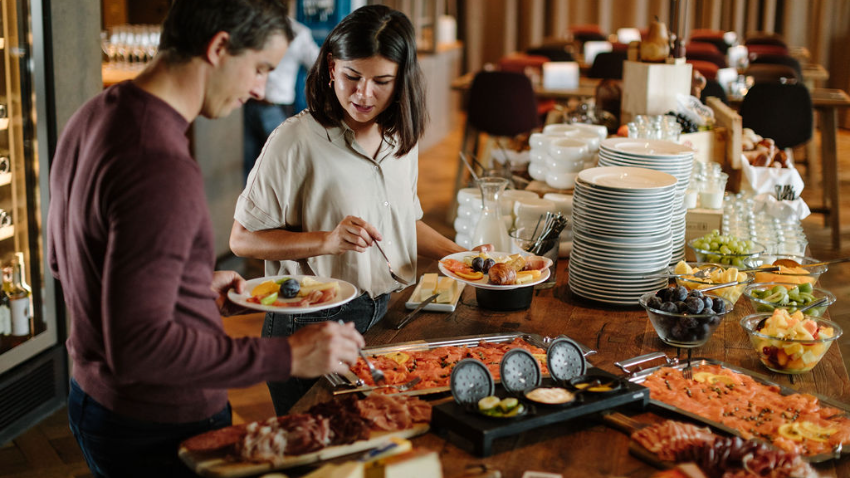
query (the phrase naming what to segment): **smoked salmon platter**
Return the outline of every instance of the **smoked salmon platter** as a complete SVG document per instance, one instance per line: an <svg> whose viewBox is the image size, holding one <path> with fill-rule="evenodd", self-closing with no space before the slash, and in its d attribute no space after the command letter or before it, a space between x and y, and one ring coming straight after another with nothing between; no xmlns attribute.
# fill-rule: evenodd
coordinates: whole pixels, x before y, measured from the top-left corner
<svg viewBox="0 0 850 478"><path fill-rule="evenodd" d="M487 334L454 338L414 341L362 349L375 366L383 371L388 385L401 385L419 377L419 382L411 389L401 392L391 387L376 389L375 392L392 394L421 395L448 392L450 375L455 364L465 358L475 358L485 363L496 381L499 382L499 364L502 357L509 349L523 348L532 354L539 362L544 376L548 376L546 365L546 351L553 338L519 332L505 334ZM333 386L343 388L360 387L367 395L374 384L366 364L361 358L347 373L324 375ZM578 344L584 357L596 352L585 346Z"/></svg>
<svg viewBox="0 0 850 478"><path fill-rule="evenodd" d="M682 372L687 364L669 360L666 364L634 372L629 377L630 381L650 388L650 405L691 418L730 435L762 441L776 448L801 455L806 461L815 463L834 459L846 454L850 444L850 405L816 394L801 393L772 381L764 375L717 360L700 358L693 360L693 379L685 379Z"/></svg>

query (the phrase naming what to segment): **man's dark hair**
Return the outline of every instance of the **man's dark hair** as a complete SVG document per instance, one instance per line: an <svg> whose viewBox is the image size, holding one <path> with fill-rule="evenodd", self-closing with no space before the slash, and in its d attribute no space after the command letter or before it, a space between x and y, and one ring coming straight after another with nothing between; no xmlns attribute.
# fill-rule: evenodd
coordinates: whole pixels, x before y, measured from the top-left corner
<svg viewBox="0 0 850 478"><path fill-rule="evenodd" d="M413 26L404 14L381 5L363 6L343 19L331 32L325 41L307 79L306 94L308 108L313 117L324 126L340 126L345 113L330 85L329 54L336 60L344 61L368 58L379 55L399 65L395 82L395 97L387 108L376 119L384 136L399 138L399 148L395 156L401 157L414 147L424 132L427 116L423 75L418 64Z"/></svg>
<svg viewBox="0 0 850 478"><path fill-rule="evenodd" d="M288 9L285 0L175 0L172 5L162 28L159 51L166 61L174 63L186 62L194 57L203 55L212 37L222 30L230 35L227 47L228 54L239 55L247 49L262 50L270 36L283 33L290 41L293 37L292 28L287 17Z"/></svg>

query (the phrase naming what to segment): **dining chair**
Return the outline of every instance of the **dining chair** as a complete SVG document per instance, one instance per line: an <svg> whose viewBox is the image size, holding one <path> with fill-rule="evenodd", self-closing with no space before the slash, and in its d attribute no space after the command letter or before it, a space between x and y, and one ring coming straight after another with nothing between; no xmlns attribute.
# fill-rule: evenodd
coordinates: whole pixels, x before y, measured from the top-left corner
<svg viewBox="0 0 850 478"><path fill-rule="evenodd" d="M525 51L526 54L534 56L541 56L546 58L550 61L557 62L568 62L575 61L571 52L572 44L570 43L559 43L557 44L542 45L530 48Z"/></svg>
<svg viewBox="0 0 850 478"><path fill-rule="evenodd" d="M798 79L802 79L802 68L798 60L788 55L764 54L754 55L750 60L750 64L776 64L788 66L794 69L797 75Z"/></svg>
<svg viewBox="0 0 850 478"><path fill-rule="evenodd" d="M614 50L610 52L604 52L597 54L591 67L588 73L588 77L592 78L613 79L622 79L623 75L623 64L627 59L627 51Z"/></svg>
<svg viewBox="0 0 850 478"><path fill-rule="evenodd" d="M707 61L692 59L687 59L686 62L692 65L693 69L700 72L706 79L710 79L715 80L719 69L717 65L711 62Z"/></svg>
<svg viewBox="0 0 850 478"><path fill-rule="evenodd" d="M790 53L788 48L782 45L762 44L750 44L746 45L750 58L756 57L760 55L784 55L788 56Z"/></svg>
<svg viewBox="0 0 850 478"><path fill-rule="evenodd" d="M718 48L715 44L701 41L691 41L686 44L686 54L692 52L697 53L701 53L722 54Z"/></svg>
<svg viewBox="0 0 850 478"><path fill-rule="evenodd" d="M521 73L500 71L482 71L476 74L470 87L468 96L466 124L460 152L469 155L478 150L480 132L495 137L511 137L530 132L541 125L537 101L533 87L528 77ZM462 188L466 174L466 167L459 156L453 198L455 202L458 191ZM456 204L448 210L449 217L453 220L456 209Z"/></svg>
<svg viewBox="0 0 850 478"><path fill-rule="evenodd" d="M752 129L758 134L764 137L773 139L777 147L782 149L802 145L812 138L813 114L812 101L808 90L803 84L757 83L749 89L741 104L740 111L743 127Z"/></svg>
<svg viewBox="0 0 850 478"><path fill-rule="evenodd" d="M728 98L725 91L717 80L706 77L706 85L701 92L700 99L703 104L706 104L708 97L718 97L724 104L728 104Z"/></svg>
<svg viewBox="0 0 850 478"><path fill-rule="evenodd" d="M782 37L783 36L774 33L760 32L752 32L747 35L745 42L745 46L758 45L768 45L781 46L787 48L787 44Z"/></svg>
<svg viewBox="0 0 850 478"><path fill-rule="evenodd" d="M720 53L725 55L730 45L725 41L724 36L725 32L720 30L698 29L694 29L689 38L689 42L693 42L708 43L714 45Z"/></svg>
<svg viewBox="0 0 850 478"><path fill-rule="evenodd" d="M692 50L686 46L685 51L685 56L687 60L696 60L709 62L715 64L719 68L725 68L728 66L726 56L718 52L712 52L696 51Z"/></svg>
<svg viewBox="0 0 850 478"><path fill-rule="evenodd" d="M754 83L801 83L802 79L792 67L779 64L750 64L744 72L744 75L753 78Z"/></svg>

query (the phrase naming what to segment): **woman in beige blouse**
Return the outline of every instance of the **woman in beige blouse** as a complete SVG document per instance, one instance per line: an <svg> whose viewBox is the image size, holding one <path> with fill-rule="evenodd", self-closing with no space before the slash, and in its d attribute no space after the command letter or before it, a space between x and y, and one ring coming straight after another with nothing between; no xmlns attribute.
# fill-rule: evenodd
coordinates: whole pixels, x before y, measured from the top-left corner
<svg viewBox="0 0 850 478"><path fill-rule="evenodd" d="M403 14L383 6L363 6L344 19L328 36L307 79L308 109L285 122L271 134L237 203L230 244L236 255L265 260L266 275L305 274L336 278L351 282L364 293L344 306L304 315L266 314L263 336L289 335L304 325L325 320L353 321L360 332L364 332L385 315L390 293L404 287L393 279L373 241L380 241L397 274L410 283L416 283L416 255L437 259L465 250L424 223L417 193L418 165L418 140L423 134L427 117L422 73L417 62L413 26ZM284 383L268 383L278 415L286 412L313 382L291 381Z"/></svg>

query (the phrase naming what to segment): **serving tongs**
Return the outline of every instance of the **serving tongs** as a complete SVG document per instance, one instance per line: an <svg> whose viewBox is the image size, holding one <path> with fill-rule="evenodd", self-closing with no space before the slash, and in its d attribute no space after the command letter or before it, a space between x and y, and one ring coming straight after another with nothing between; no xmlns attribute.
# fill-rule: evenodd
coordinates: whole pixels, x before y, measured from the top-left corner
<svg viewBox="0 0 850 478"><path fill-rule="evenodd" d="M695 273L687 274L656 274L644 276L642 278L646 279L667 277L668 278L687 278L706 279L710 277L710 274L721 267L712 265L703 269L701 269ZM737 272L749 273L747 272L776 272L780 270L779 266L766 266L768 267L741 269Z"/></svg>

